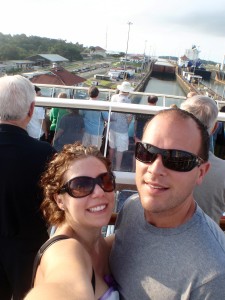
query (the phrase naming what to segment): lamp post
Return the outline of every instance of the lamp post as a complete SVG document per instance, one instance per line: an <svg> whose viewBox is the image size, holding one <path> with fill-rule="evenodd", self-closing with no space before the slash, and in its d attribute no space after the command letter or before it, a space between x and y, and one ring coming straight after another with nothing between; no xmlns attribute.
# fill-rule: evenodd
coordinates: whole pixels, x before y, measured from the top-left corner
<svg viewBox="0 0 225 300"><path fill-rule="evenodd" d="M145 53L147 40L145 40L144 53L143 54L142 67L142 72L144 70L145 66Z"/></svg>
<svg viewBox="0 0 225 300"><path fill-rule="evenodd" d="M125 57L124 72L124 79L126 79L126 72L127 58L128 47L129 41L130 27L133 23L129 21L127 24L128 24L128 33L127 42L126 53Z"/></svg>

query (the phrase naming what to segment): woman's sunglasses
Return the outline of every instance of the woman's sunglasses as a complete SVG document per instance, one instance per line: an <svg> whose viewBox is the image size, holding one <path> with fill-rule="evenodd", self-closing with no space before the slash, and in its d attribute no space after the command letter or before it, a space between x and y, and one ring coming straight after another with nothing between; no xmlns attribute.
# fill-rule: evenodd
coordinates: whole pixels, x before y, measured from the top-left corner
<svg viewBox="0 0 225 300"><path fill-rule="evenodd" d="M135 154L135 158L140 161L144 163L150 163L154 162L158 154L160 154L162 158L163 165L167 168L175 171L182 172L186 172L190 171L197 166L200 166L204 161L203 159L191 153L182 150L168 149L161 149L154 146L150 144L146 143L137 142L136 145Z"/></svg>
<svg viewBox="0 0 225 300"><path fill-rule="evenodd" d="M77 198L81 198L90 195L94 190L96 184L97 184L101 187L104 192L112 192L115 188L115 178L113 174L111 173L105 173L101 174L95 178L90 177L86 176L82 176L73 178L66 183L60 190L59 193L63 193L67 192L71 197Z"/></svg>

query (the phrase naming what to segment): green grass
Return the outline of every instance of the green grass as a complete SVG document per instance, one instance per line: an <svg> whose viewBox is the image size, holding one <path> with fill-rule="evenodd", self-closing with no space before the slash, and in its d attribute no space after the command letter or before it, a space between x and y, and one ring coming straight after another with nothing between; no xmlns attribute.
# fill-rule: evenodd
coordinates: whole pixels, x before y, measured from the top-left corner
<svg viewBox="0 0 225 300"><path fill-rule="evenodd" d="M112 89L116 89L118 83L113 82L111 81L101 80L97 80L98 81L98 88ZM95 80L93 76L92 78L88 78L85 83L85 86L89 86L88 87L93 85L92 82L95 81L96 81L96 79Z"/></svg>

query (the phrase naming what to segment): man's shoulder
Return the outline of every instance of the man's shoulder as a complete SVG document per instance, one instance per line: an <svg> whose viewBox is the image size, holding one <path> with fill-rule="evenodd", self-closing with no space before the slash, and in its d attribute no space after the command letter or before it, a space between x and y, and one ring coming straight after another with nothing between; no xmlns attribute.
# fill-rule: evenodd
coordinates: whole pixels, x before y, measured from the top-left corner
<svg viewBox="0 0 225 300"><path fill-rule="evenodd" d="M211 152L209 154L209 161L211 164L211 169L214 170L214 171L219 173L220 171L224 172L225 168L225 160L222 159L216 156Z"/></svg>
<svg viewBox="0 0 225 300"><path fill-rule="evenodd" d="M224 164L225 164L225 160L222 159L218 157L210 151L209 154L209 161L211 162L215 162L213 161L218 162Z"/></svg>
<svg viewBox="0 0 225 300"><path fill-rule="evenodd" d="M36 139L29 136L28 135L26 142L26 147L32 148L34 149L36 153L40 153L39 152L52 154L56 153L56 151L49 143L44 141L40 141Z"/></svg>
<svg viewBox="0 0 225 300"><path fill-rule="evenodd" d="M202 229L203 227L206 236L208 240L211 238L213 241L214 246L217 247L216 244L216 242L219 246L222 252L225 254L225 237L224 233L216 222L205 213L202 210L198 205L198 215L200 211L201 211L203 223L201 224L203 224ZM207 235L207 229L208 231L208 238Z"/></svg>

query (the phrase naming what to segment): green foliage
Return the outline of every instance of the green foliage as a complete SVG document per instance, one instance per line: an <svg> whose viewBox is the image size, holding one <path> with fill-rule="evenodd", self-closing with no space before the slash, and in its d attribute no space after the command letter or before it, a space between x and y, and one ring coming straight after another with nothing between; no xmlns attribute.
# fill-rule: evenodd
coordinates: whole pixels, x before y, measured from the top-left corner
<svg viewBox="0 0 225 300"><path fill-rule="evenodd" d="M28 59L29 57L34 55L47 53L48 54L58 54L72 61L77 60L82 60L81 52L84 50L83 45L77 43L75 44L71 43L67 43L65 40L44 38L36 36L32 36L28 37L24 34L17 35L11 36L13 35L5 35L0 32L0 60L11 60Z"/></svg>

